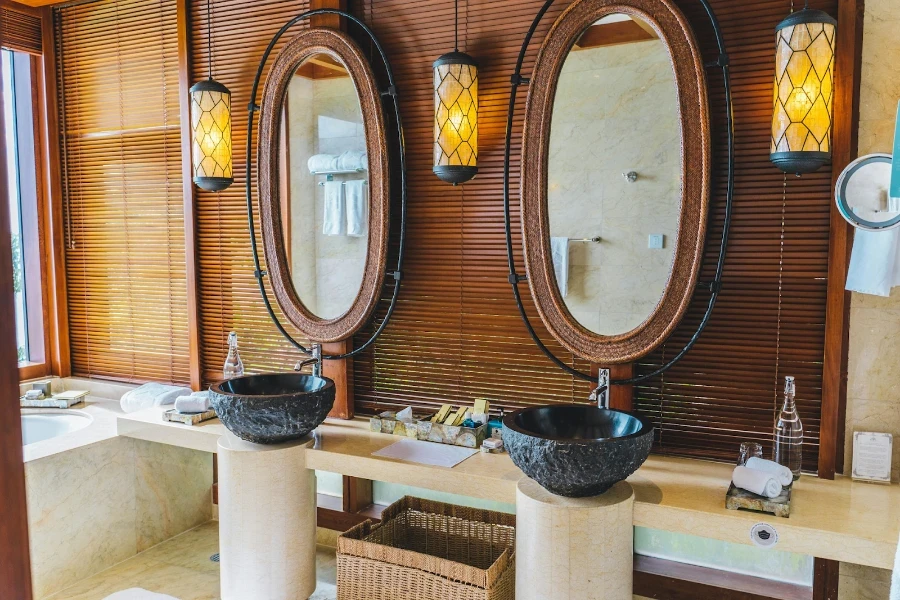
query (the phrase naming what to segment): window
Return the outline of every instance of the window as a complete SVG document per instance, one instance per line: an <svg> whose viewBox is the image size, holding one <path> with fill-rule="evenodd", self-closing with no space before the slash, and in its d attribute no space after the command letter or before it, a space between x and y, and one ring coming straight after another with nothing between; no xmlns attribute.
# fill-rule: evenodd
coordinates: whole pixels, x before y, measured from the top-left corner
<svg viewBox="0 0 900 600"><path fill-rule="evenodd" d="M20 367L33 367L45 364L44 305L43 279L41 269L42 244L40 236L39 165L34 95L32 55L3 48L2 57L4 124L3 136L6 149L6 165L8 184L6 208L10 212L16 321L16 337ZM36 376L47 374L32 369L29 373Z"/></svg>

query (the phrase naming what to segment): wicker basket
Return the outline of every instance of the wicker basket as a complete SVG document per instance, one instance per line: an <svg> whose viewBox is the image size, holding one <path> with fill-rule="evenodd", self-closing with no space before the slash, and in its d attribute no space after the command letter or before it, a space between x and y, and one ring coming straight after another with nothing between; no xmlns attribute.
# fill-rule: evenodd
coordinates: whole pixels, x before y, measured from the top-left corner
<svg viewBox="0 0 900 600"><path fill-rule="evenodd" d="M512 600L515 596L515 515L452 505L406 496L384 510L381 524L374 525L368 520L338 537L337 562L337 578L338 600Z"/></svg>

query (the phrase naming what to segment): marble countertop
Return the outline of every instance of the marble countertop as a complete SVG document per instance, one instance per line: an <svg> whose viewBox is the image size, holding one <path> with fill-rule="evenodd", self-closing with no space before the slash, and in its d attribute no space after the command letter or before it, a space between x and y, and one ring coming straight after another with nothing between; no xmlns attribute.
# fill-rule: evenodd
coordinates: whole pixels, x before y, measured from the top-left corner
<svg viewBox="0 0 900 600"><path fill-rule="evenodd" d="M887 569L891 569L900 534L900 486L860 483L841 476L832 481L805 476L795 484L791 518L724 509L724 501L732 469L731 465L695 460L652 456L628 481L635 491L634 525L751 545L750 528L762 521L774 526L780 538L775 549ZM477 454L451 469L375 457L370 454L397 441L397 437L370 432L365 418L348 421L329 419L316 430L316 444L307 454L307 467L362 478L414 486L507 503L515 503L516 484L523 475L506 454ZM193 427L162 421L160 408L118 416L118 434L215 453L218 438L227 431L217 419Z"/></svg>
<svg viewBox="0 0 900 600"><path fill-rule="evenodd" d="M58 436L23 446L23 455L25 463L37 460L63 452L101 442L117 437L117 424L116 417L122 413L118 401L94 396L87 396L83 402L66 409L22 408L22 415L49 413L86 413L92 417L91 423L80 429Z"/></svg>

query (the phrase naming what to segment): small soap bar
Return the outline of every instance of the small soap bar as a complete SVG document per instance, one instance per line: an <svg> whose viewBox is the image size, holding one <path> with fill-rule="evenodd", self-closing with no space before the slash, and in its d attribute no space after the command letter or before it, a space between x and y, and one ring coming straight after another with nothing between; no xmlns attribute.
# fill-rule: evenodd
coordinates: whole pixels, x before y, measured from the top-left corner
<svg viewBox="0 0 900 600"><path fill-rule="evenodd" d="M483 441L482 446L491 449L496 449L498 450L503 448L503 444L502 440L495 438L488 438Z"/></svg>
<svg viewBox="0 0 900 600"><path fill-rule="evenodd" d="M487 414L489 411L489 401L486 399L476 399L474 406L474 414Z"/></svg>
<svg viewBox="0 0 900 600"><path fill-rule="evenodd" d="M466 409L464 406L459 408L456 412L447 417L447 418L444 422L445 425L449 425L453 426L458 425L462 422Z"/></svg>
<svg viewBox="0 0 900 600"><path fill-rule="evenodd" d="M443 423L446 418L448 414L452 409L452 406L449 404L443 404L435 416L433 417L432 422L439 423Z"/></svg>

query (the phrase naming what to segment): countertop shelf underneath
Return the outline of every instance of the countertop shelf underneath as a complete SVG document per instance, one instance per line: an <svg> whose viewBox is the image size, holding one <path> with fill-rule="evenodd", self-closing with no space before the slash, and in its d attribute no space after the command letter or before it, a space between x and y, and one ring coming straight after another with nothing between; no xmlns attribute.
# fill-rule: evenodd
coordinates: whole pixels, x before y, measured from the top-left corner
<svg viewBox="0 0 900 600"><path fill-rule="evenodd" d="M734 543L751 544L750 528L761 521L775 526L779 539L775 549L891 570L900 532L900 486L860 483L841 476L832 481L804 476L795 485L790 519L724 508L732 466L725 464L696 460L653 456L628 480L635 491L634 525L721 540ZM413 486L513 504L516 499L516 484L523 475L506 454L477 454L450 469L371 456L373 452L392 444L400 438L369 432L367 419L345 421L329 419L316 430L316 445L307 454L307 467L350 476ZM217 419L193 427L163 421L160 408L119 416L117 426L120 435L215 453L217 439L227 431Z"/></svg>

